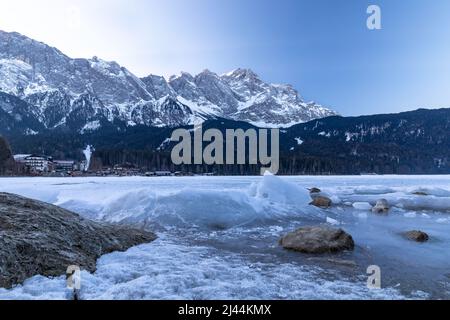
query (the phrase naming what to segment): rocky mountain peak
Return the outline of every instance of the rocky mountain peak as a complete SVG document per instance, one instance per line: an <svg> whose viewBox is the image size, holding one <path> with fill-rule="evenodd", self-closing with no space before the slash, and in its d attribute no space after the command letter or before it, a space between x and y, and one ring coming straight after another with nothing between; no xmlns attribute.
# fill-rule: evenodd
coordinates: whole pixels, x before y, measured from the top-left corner
<svg viewBox="0 0 450 320"><path fill-rule="evenodd" d="M242 81L245 80L255 81L260 80L259 76L252 70L251 69L243 68L239 68L223 75L221 76L226 79L231 78Z"/></svg>
<svg viewBox="0 0 450 320"><path fill-rule="evenodd" d="M201 120L219 117L250 122L262 126L281 127L334 114L336 113L313 103L306 104L292 86L267 84L253 70L240 68L221 76L207 69L194 76L186 72L170 77L168 81L163 77L152 74L141 79L115 61L105 61L98 57L87 59L72 59L52 47L19 34L0 31L0 91L20 99L21 103L1 106L3 111L16 118L26 118L32 123L40 122L46 128L66 126L79 130L100 119L111 122L118 120L128 123L152 126L169 126L191 124Z"/></svg>

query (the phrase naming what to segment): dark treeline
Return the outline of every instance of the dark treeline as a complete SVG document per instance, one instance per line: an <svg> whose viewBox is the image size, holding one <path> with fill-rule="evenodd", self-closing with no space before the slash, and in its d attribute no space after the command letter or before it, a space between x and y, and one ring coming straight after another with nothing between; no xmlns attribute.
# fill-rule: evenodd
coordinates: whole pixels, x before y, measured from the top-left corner
<svg viewBox="0 0 450 320"><path fill-rule="evenodd" d="M15 163L10 146L6 139L0 136L0 176L11 176L21 174L27 174L28 172L25 167L19 165Z"/></svg>
<svg viewBox="0 0 450 320"><path fill-rule="evenodd" d="M424 159L417 159L417 162L423 164L421 166L415 163L399 163L396 159L392 159L388 157L371 158L352 157L326 157L312 156L300 153L291 154L293 153L282 152L280 156L280 165L279 174L284 175L322 175L345 174L353 175L363 173L396 174L408 174L412 173L421 174L431 173L432 168L428 170ZM261 165L194 165L173 165L170 152L135 150L99 150L94 153L92 161L91 170L95 171L106 167L123 166L133 167L145 171L166 171L198 174L211 173L219 175L259 175L261 170ZM430 163L430 168L434 167L434 163Z"/></svg>
<svg viewBox="0 0 450 320"><path fill-rule="evenodd" d="M355 117L331 117L296 125L280 131L280 175L308 175L338 175L367 173L388 174L450 174L450 109L426 110L422 109L406 113ZM36 135L11 134L7 135L15 153L36 153L51 156L55 159L84 160L83 151L87 145L93 145L96 150L92 163L91 170L99 170L106 167L127 166L144 171L154 171L165 170L196 174L213 173L220 175L259 175L261 166L257 165L173 165L170 152L176 143L166 143L175 128L166 128L138 126L130 127L113 124L106 124L96 131L82 134L68 130L48 130ZM257 130L259 129L247 123L221 119L206 121L203 125L204 132L208 129L219 129L222 134L228 129ZM193 126L181 127L192 132ZM209 144L204 142L203 149Z"/></svg>

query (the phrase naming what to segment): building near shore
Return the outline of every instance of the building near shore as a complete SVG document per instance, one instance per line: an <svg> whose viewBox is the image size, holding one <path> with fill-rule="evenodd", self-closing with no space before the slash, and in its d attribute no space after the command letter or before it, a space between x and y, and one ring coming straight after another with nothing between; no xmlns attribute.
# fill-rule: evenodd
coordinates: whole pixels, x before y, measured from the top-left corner
<svg viewBox="0 0 450 320"><path fill-rule="evenodd" d="M75 161L69 160L53 160L54 168L57 171L61 171L70 172L75 170L76 166L76 165Z"/></svg>
<svg viewBox="0 0 450 320"><path fill-rule="evenodd" d="M164 176L171 176L173 175L172 172L168 171L150 171L152 172L147 172L146 171L145 176L159 176L157 177Z"/></svg>
<svg viewBox="0 0 450 320"><path fill-rule="evenodd" d="M173 174L169 171L155 171L155 175L158 176L170 176Z"/></svg>
<svg viewBox="0 0 450 320"><path fill-rule="evenodd" d="M41 155L30 154L26 155L24 154L20 154L18 155L14 155L14 158L15 162L22 164L29 168L32 172L43 173L49 172L53 171L54 166L52 158L47 156Z"/></svg>

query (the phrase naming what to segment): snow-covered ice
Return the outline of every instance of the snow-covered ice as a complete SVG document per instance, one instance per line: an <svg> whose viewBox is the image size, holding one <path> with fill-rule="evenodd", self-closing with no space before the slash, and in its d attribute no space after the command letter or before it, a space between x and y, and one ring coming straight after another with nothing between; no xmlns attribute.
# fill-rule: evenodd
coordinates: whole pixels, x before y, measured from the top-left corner
<svg viewBox="0 0 450 320"><path fill-rule="evenodd" d="M353 202L353 207L358 210L367 211L372 209L372 205L370 203L366 202L355 202L354 204Z"/></svg>
<svg viewBox="0 0 450 320"><path fill-rule="evenodd" d="M116 252L99 258L96 272L92 274L82 271L81 299L397 299L450 298L450 176L288 177L266 176L262 177L175 177L153 178L136 177L114 178L0 178L0 191L14 193L59 205L92 219L126 223L155 230L160 237L157 241L132 248L125 252ZM300 226L313 224L338 225L353 236L356 244L355 251L332 256L312 257L283 250L277 244L280 236ZM0 289L0 299L63 299L68 297L64 276L53 278L36 276L10 290ZM325 210L309 206L310 199L307 188L318 187L337 204ZM381 266L383 290L371 290L366 287L366 268L373 264ZM430 234L430 242L419 244L402 239L401 232L418 229ZM369 210L380 198L387 199L392 208L387 216L377 216ZM355 266L341 265L334 260L354 261Z"/></svg>

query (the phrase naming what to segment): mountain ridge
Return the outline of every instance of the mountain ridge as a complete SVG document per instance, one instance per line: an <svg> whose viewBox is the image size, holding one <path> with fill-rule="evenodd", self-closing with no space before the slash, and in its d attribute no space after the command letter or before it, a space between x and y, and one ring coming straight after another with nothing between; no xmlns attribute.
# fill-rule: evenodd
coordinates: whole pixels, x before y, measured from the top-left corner
<svg viewBox="0 0 450 320"><path fill-rule="evenodd" d="M175 126L192 124L217 117L246 121L260 126L273 127L284 127L337 113L312 102L305 102L297 91L290 85L270 84L265 82L250 69L237 69L222 75L206 70L196 75L192 75L186 72L167 78L151 74L141 79L124 67L113 61L106 61L96 57L89 59L78 58L72 59L59 50L15 32L11 33L0 31L0 91L18 98L28 104L26 112L32 115L46 128L66 126L73 130L81 130L92 122L105 120L111 122L115 120L125 121L131 126L139 124L150 126Z"/></svg>

